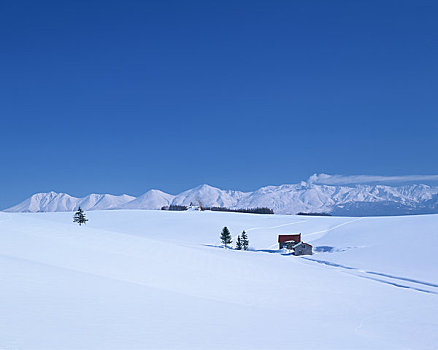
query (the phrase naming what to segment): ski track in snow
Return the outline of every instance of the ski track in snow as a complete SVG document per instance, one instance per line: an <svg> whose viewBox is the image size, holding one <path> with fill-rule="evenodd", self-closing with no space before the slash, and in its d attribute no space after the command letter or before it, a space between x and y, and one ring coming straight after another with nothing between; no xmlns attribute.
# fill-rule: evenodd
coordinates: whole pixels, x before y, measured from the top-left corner
<svg viewBox="0 0 438 350"><path fill-rule="evenodd" d="M265 227L254 227L246 230L246 232L252 231L255 230L260 230L273 229L282 227L292 225L299 223L303 223L307 221L308 220L304 220L302 221L296 221L291 223L283 224L275 226Z"/></svg>
<svg viewBox="0 0 438 350"><path fill-rule="evenodd" d="M314 232L305 234L306 237L313 235L324 233L326 233L334 230L345 225L359 221L365 219L363 218L357 218L334 226L328 229Z"/></svg>
<svg viewBox="0 0 438 350"><path fill-rule="evenodd" d="M414 279L392 275L384 273L364 270L327 261L303 257L301 258L303 259L336 268L346 270L345 272L359 277L369 279L381 283L391 285L395 287L413 290L420 292L438 295L438 284L416 280ZM305 237L318 234L326 233L337 229L342 226L363 220L365 218L358 218L336 225L328 229L313 232L305 234ZM255 227L245 230L248 232L256 230L268 230L293 225L306 222L306 220L301 221L297 221L290 223L275 226L259 227ZM277 245L273 243L269 248L275 247ZM371 276L369 275L379 276L380 278ZM422 288L417 287L421 284Z"/></svg>
<svg viewBox="0 0 438 350"><path fill-rule="evenodd" d="M326 233L334 230L345 225L359 221L365 219L363 218L358 218L351 220L334 226L328 229L313 232L304 234L302 235L307 238L307 237L318 234ZM290 225L298 224L299 223L303 223L307 222L307 220L303 220L301 221L297 221L290 223L269 227L259 227L251 228L245 231L248 232L254 230L261 230L265 229L265 230L282 227ZM277 244L273 244L267 249L271 249L277 246Z"/></svg>
<svg viewBox="0 0 438 350"><path fill-rule="evenodd" d="M427 293L434 294L438 295L438 284L416 280L408 278L377 272L372 271L368 271L361 269L357 268L334 263L327 261L304 257L300 257L302 259L314 262L325 265L331 267L344 270L343 272L351 274L355 276L372 280L382 283L394 286L400 288L410 289L415 291ZM369 275L381 276L381 278L374 277ZM420 288L416 285L421 285L421 288Z"/></svg>

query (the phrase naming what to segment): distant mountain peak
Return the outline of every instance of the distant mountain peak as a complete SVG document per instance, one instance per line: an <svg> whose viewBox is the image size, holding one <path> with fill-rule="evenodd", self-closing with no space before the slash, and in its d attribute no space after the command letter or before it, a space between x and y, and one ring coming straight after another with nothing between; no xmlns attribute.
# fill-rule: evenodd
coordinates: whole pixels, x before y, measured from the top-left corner
<svg viewBox="0 0 438 350"><path fill-rule="evenodd" d="M215 187L208 184L202 184L192 189L193 190L220 190L220 189Z"/></svg>

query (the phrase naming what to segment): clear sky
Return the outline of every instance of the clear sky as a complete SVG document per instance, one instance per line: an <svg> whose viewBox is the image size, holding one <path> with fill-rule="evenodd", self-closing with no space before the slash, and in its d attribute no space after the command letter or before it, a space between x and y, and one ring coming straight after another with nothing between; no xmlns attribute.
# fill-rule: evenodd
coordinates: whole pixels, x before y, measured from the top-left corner
<svg viewBox="0 0 438 350"><path fill-rule="evenodd" d="M92 192L138 195L153 187L174 193L205 183L228 189L252 190L267 184L297 183L315 173L389 175L438 174L438 1L235 1L84 1L34 1L6 0L0 2L0 181L0 209L10 206L37 192L58 191L81 197Z"/></svg>

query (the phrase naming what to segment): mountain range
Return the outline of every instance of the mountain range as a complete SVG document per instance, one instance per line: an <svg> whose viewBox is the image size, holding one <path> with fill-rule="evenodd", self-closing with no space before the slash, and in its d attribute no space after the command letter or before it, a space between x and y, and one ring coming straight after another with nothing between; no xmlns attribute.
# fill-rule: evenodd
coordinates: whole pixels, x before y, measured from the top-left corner
<svg viewBox="0 0 438 350"><path fill-rule="evenodd" d="M432 186L421 184L415 184L399 186L375 185L366 185L362 184L351 186L324 185L303 182L298 184L263 187L253 192L247 192L224 190L204 184L176 195L172 195L155 189L149 191L138 197L128 195L92 194L82 198L73 197L65 193L48 192L35 194L17 205L5 210L7 212L42 212L73 211L80 207L85 210L130 209L159 209L164 206L199 204L208 207L248 208L265 207L272 209L278 214L295 214L300 212L311 213L329 213L333 215L352 216L396 215L438 213L438 186Z"/></svg>

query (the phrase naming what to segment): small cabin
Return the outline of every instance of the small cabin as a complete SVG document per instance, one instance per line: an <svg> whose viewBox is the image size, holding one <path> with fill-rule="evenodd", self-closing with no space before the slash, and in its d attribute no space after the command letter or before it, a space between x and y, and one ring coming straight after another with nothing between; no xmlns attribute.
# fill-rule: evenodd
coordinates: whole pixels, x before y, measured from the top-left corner
<svg viewBox="0 0 438 350"><path fill-rule="evenodd" d="M299 243L295 245L292 247L293 251L293 255L297 256L302 255L312 255L312 245L309 244L304 242L299 242Z"/></svg>
<svg viewBox="0 0 438 350"><path fill-rule="evenodd" d="M301 242L301 233L297 233L299 234L281 235L278 236L279 249L285 248L290 249L292 249L292 247L300 242Z"/></svg>

